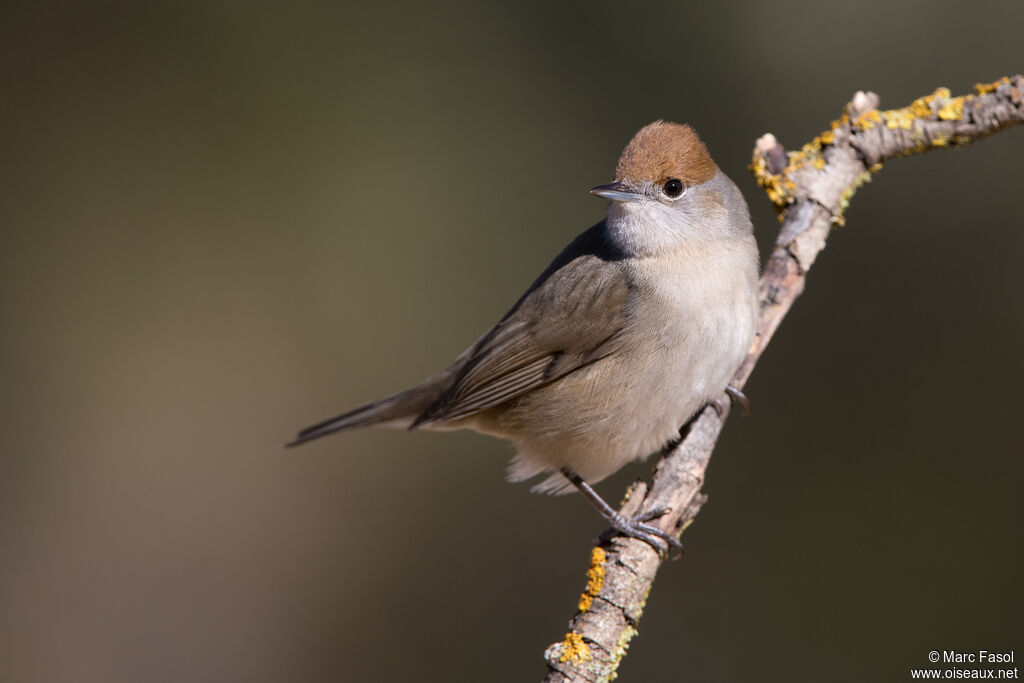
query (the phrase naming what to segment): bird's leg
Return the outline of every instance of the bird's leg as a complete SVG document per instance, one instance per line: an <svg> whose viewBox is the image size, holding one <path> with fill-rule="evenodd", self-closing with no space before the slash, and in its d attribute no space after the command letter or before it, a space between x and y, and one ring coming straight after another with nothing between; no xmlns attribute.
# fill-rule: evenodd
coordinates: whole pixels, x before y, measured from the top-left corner
<svg viewBox="0 0 1024 683"><path fill-rule="evenodd" d="M561 471L571 482L611 525L613 529L624 535L642 540L650 545L659 553L666 552L669 546L681 549L682 545L679 540L667 532L646 523L671 511L668 507L659 508L630 517L625 517L605 502L593 488L577 474L565 467Z"/></svg>

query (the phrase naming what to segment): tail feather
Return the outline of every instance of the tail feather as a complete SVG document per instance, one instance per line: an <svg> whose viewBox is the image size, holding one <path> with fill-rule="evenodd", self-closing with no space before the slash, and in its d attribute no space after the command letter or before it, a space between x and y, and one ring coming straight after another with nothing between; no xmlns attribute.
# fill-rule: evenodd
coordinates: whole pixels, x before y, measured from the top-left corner
<svg viewBox="0 0 1024 683"><path fill-rule="evenodd" d="M377 425L392 427L410 427L415 419L426 409L433 399L418 387L367 404L345 414L315 424L300 431L293 440L285 444L288 448L335 432Z"/></svg>
<svg viewBox="0 0 1024 683"><path fill-rule="evenodd" d="M411 427L415 419L427 409L437 398L440 392L438 387L441 383L436 378L417 387L365 405L343 414L329 419L301 430L293 440L285 445L293 447L339 431L378 425L405 428Z"/></svg>
<svg viewBox="0 0 1024 683"><path fill-rule="evenodd" d="M301 430L293 440L285 445L288 447L293 447L339 431L378 424L388 419L380 416L382 406L379 402L366 405L344 414L334 417Z"/></svg>

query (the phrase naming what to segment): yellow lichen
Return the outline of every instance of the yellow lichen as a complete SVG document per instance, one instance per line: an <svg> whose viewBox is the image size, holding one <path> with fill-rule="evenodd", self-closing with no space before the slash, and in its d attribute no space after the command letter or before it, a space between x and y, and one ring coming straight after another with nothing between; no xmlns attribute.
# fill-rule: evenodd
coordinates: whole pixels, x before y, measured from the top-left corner
<svg viewBox="0 0 1024 683"><path fill-rule="evenodd" d="M832 223L839 227L845 225L844 211L848 208L850 201L859 187L866 183L871 181L871 171L865 171L859 175L850 186L843 190L840 196L839 203L839 208L836 214L832 218Z"/></svg>
<svg viewBox="0 0 1024 683"><path fill-rule="evenodd" d="M587 572L587 583L586 592L582 593L578 602L578 608L580 612L585 612L589 610L593 603L593 599L599 595L603 587L603 583L606 572L604 565L606 558L606 553L602 548L596 547L592 549L591 565Z"/></svg>
<svg viewBox="0 0 1024 683"><path fill-rule="evenodd" d="M930 102L933 97L927 97L925 98L918 98L910 105L909 109L914 116L918 118L924 118L931 115L931 111Z"/></svg>
<svg viewBox="0 0 1024 683"><path fill-rule="evenodd" d="M915 115L907 108L902 109L892 110L885 111L882 115L885 121L887 128L892 129L901 129L908 130L913 127L915 120Z"/></svg>
<svg viewBox="0 0 1024 683"><path fill-rule="evenodd" d="M579 663L578 662L590 661L591 657L590 649L584 641L582 635L576 632L568 632L560 645L561 649L560 661L564 663L568 661Z"/></svg>
<svg viewBox="0 0 1024 683"><path fill-rule="evenodd" d="M604 564L607 558L605 551L599 547L594 547L592 551L591 566L587 573L588 580L587 589L590 594L597 595L603 587L603 581L606 574Z"/></svg>
<svg viewBox="0 0 1024 683"><path fill-rule="evenodd" d="M862 114L853 120L853 125L862 130L868 130L874 127L874 125L882 121L882 117L877 109L872 109Z"/></svg>
<svg viewBox="0 0 1024 683"><path fill-rule="evenodd" d="M781 174L773 174L768 172L766 159L762 153L755 150L749 169L753 174L759 186L763 188L772 203L780 209L793 201L792 191L795 190L795 184L783 175L789 172L789 167ZM792 160L796 155L790 153L791 165Z"/></svg>
<svg viewBox="0 0 1024 683"><path fill-rule="evenodd" d="M917 99L907 107L899 109L883 111L881 117L889 129L911 130L918 119L930 118L934 115L933 107L937 107L938 118L945 120L956 120L962 118L965 103L968 98L962 97L950 98L950 91L943 87L938 89L931 95ZM865 130L871 127L871 121L869 115L874 114L877 118L878 112L867 112L853 122Z"/></svg>
<svg viewBox="0 0 1024 683"><path fill-rule="evenodd" d="M627 626L623 631L612 654L612 668L611 675L605 680L612 681L617 678L617 670L618 666L627 653L630 641L639 633L634 626Z"/></svg>
<svg viewBox="0 0 1024 683"><path fill-rule="evenodd" d="M835 144L837 135L835 131L841 126L850 125L849 133L869 130L880 123L893 130L901 129L908 133L901 135L902 145L891 156L910 156L930 149L969 144L974 140L967 135L951 135L948 126L935 126L936 121L960 121L975 103L976 95L952 97L949 88L939 87L931 94L916 99L907 107L883 111L873 109L851 116L852 104L848 104L842 117L831 122L829 128L797 151L788 153L787 165L777 175L769 172L765 155L756 150L750 166L758 182L777 209L780 222L785 220L787 207L796 201L797 185L794 178L808 168L823 170L827 165L823 156L824 147ZM873 164L842 192L832 222L837 225L844 225L844 213L856 190L882 168L881 161ZM1006 76L991 83L974 85L979 94L984 95L1013 82Z"/></svg>
<svg viewBox="0 0 1024 683"><path fill-rule="evenodd" d="M781 187L782 193L780 201L774 201L779 207L791 203L796 199L793 193L797 187L791 179L794 174L809 165L820 170L824 168L824 160L821 154L822 144L822 139L819 135L810 142L805 144L800 151L789 154L789 161L778 182Z"/></svg>
<svg viewBox="0 0 1024 683"><path fill-rule="evenodd" d="M980 83L976 83L974 87L977 93L982 95L994 92L1000 86L1011 82L1008 77L1003 77L991 83L984 84Z"/></svg>
<svg viewBox="0 0 1024 683"><path fill-rule="evenodd" d="M958 97L949 100L939 109L938 114L939 118L945 120L959 120L963 115L965 97Z"/></svg>

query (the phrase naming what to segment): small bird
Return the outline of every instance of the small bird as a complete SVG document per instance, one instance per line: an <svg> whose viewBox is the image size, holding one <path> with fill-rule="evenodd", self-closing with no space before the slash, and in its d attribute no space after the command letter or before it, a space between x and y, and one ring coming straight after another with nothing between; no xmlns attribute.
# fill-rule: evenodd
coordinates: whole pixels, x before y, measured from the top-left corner
<svg viewBox="0 0 1024 683"><path fill-rule="evenodd" d="M664 508L626 519L613 509L590 487L632 461L642 459L679 438L680 429L700 408L722 396L753 340L758 303L758 254L747 205L735 184L716 166L698 135L687 125L656 121L641 129L626 146L618 162L614 182L592 188L590 193L610 201L607 218L582 233L555 258L506 315L445 369L417 386L301 430L290 447L339 431L375 425L430 430L471 429L510 440L517 450L508 472L509 481L522 481L543 473L551 473L532 490L561 494L578 488L618 532L644 540L660 551L679 540L647 522L667 512Z"/></svg>

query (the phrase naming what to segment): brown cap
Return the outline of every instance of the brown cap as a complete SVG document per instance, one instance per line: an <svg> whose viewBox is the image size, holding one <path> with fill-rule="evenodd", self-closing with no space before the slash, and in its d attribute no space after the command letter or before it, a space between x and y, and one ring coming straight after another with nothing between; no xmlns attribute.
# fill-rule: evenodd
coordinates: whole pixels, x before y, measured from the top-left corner
<svg viewBox="0 0 1024 683"><path fill-rule="evenodd" d="M616 180L634 183L648 181L659 185L671 178L680 179L687 187L703 183L715 176L717 169L702 141L689 125L657 121L639 130L621 154L616 170Z"/></svg>

